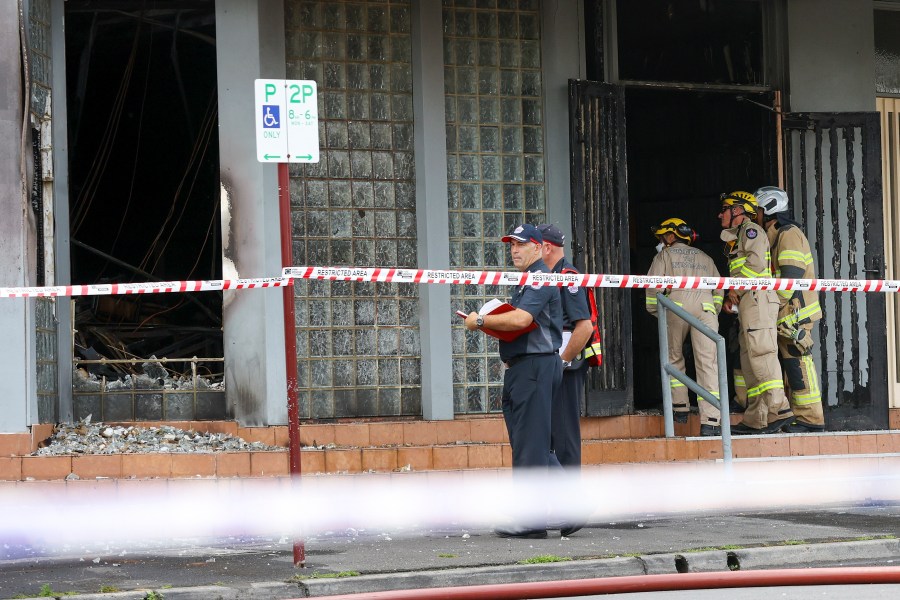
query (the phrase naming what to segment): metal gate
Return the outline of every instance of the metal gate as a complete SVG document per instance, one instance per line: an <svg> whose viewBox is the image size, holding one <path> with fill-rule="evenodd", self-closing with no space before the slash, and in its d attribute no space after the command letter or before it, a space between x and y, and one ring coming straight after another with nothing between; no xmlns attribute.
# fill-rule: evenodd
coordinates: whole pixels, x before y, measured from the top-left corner
<svg viewBox="0 0 900 600"><path fill-rule="evenodd" d="M883 208L882 204L879 114L874 113L787 113L783 120L787 190L794 203L794 215L802 224L811 243L818 277L845 279L884 278ZM884 429L888 424L888 406L886 368L885 295L880 293L828 293L819 296L824 315L818 330L819 343L814 352L820 375L823 402L829 429L838 430Z"/></svg>
<svg viewBox="0 0 900 600"><path fill-rule="evenodd" d="M584 273L630 273L624 95L624 88L598 82L569 80L569 101L573 247L573 263ZM630 293L619 289L595 288L602 338L603 366L587 370L586 411L589 416L607 416L631 413L633 408L632 331Z"/></svg>

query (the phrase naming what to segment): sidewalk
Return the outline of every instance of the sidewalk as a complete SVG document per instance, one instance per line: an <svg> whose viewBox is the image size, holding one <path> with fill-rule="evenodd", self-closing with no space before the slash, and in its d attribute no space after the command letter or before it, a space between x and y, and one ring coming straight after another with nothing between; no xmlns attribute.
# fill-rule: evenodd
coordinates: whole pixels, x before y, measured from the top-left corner
<svg viewBox="0 0 900 600"><path fill-rule="evenodd" d="M110 546L88 551L93 540L85 540L85 548L71 548L61 557L20 556L0 562L0 598L38 596L45 585L57 593L78 592L71 600L144 600L152 589L164 600L227 598L283 599L398 589L688 572L824 566L889 565L900 561L900 542L897 538L900 505L882 506L855 505L806 510L663 516L646 515L616 522L595 522L565 540L554 530L546 540L500 539L487 530L439 529L392 531L336 531L305 541L306 567L294 569L291 540L231 539L217 541L176 540L158 547L146 543L139 549ZM539 557L554 557L558 562L518 564ZM18 551L6 543L6 557ZM100 589L121 591L99 594Z"/></svg>

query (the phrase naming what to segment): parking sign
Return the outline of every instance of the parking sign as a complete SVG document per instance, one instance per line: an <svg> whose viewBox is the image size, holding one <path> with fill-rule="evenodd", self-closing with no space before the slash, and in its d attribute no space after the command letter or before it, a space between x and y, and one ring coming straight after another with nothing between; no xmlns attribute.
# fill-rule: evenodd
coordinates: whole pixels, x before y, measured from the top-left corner
<svg viewBox="0 0 900 600"><path fill-rule="evenodd" d="M255 82L255 106L257 158L260 162L318 162L320 153L319 148L318 121L317 86L315 81L258 79Z"/></svg>

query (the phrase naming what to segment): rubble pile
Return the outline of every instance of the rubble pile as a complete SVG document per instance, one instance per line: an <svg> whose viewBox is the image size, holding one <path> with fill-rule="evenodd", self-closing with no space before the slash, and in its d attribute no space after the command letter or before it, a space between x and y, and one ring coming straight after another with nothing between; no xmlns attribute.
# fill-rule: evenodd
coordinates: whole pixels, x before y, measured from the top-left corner
<svg viewBox="0 0 900 600"><path fill-rule="evenodd" d="M83 454L190 453L208 453L228 451L250 451L283 450L283 448L258 442L249 443L239 437L221 433L201 433L165 425L157 427L111 426L98 422L92 424L89 416L73 425L61 424L56 427L53 434L42 447L31 455L40 456Z"/></svg>

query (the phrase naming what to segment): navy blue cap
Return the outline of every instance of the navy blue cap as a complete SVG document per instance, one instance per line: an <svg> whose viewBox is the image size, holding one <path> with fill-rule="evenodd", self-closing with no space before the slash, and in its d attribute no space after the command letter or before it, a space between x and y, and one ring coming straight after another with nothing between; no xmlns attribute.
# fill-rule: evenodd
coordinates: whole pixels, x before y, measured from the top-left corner
<svg viewBox="0 0 900 600"><path fill-rule="evenodd" d="M552 224L541 224L536 228L541 232L544 241L558 247L564 247L565 236L559 228Z"/></svg>
<svg viewBox="0 0 900 600"><path fill-rule="evenodd" d="M539 244L543 244L543 236L539 229L533 225L529 224L524 224L515 228L512 232L501 238L501 242L508 243L514 240L521 242L533 242Z"/></svg>

